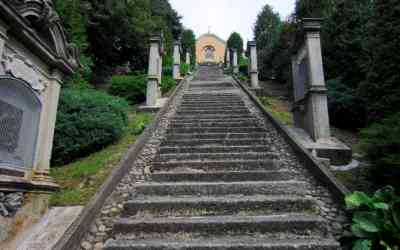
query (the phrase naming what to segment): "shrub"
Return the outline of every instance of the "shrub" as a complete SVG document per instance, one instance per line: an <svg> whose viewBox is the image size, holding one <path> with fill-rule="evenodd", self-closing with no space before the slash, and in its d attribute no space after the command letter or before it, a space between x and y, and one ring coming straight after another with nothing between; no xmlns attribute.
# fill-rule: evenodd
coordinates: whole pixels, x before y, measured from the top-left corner
<svg viewBox="0 0 400 250"><path fill-rule="evenodd" d="M375 175L374 175L378 182L394 185L396 188L400 188L400 112L395 114L361 131L361 135L362 139L361 143L362 149L366 152L368 157L373 165Z"/></svg>
<svg viewBox="0 0 400 250"><path fill-rule="evenodd" d="M109 81L110 87L109 91L111 95L122 97L128 100L132 104L136 104L145 101L146 95L147 82L146 75L142 74L136 75L123 75L113 76Z"/></svg>
<svg viewBox="0 0 400 250"><path fill-rule="evenodd" d="M241 64L239 67L239 72L244 75L247 76L248 74L248 65L246 64Z"/></svg>
<svg viewBox="0 0 400 250"><path fill-rule="evenodd" d="M188 74L189 70L189 68L190 68L188 64L184 63L180 65L180 67L181 75L184 76Z"/></svg>
<svg viewBox="0 0 400 250"><path fill-rule="evenodd" d="M400 248L400 197L396 195L393 187L388 186L380 190L379 190L371 197L361 192L356 192L346 197L345 199L347 208L352 210L353 218L352 216L351 234L351 238L354 242L353 245L354 245L353 249L366 250L395 250Z"/></svg>
<svg viewBox="0 0 400 250"><path fill-rule="evenodd" d="M52 163L55 165L61 165L71 162L76 159L97 151L107 145L117 140L121 137L128 122L127 113L129 108L128 104L124 99L111 96L96 90L88 89L77 89L70 88L64 89L60 97L60 102L55 131Z"/></svg>
<svg viewBox="0 0 400 250"><path fill-rule="evenodd" d="M362 99L358 97L354 90L342 83L341 79L327 80L328 93L328 97L329 111L331 123L337 127L342 128L356 129L359 128L364 127L366 120L366 112L364 103Z"/></svg>
<svg viewBox="0 0 400 250"><path fill-rule="evenodd" d="M166 93L170 90L176 85L176 81L174 80L172 76L164 76L166 75L162 76L161 87L161 89L162 93Z"/></svg>

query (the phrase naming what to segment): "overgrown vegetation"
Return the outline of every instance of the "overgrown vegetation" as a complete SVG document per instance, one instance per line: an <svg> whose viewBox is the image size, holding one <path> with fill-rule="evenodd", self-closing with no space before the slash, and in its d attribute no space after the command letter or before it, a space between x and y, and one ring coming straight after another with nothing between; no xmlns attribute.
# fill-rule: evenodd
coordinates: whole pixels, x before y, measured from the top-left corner
<svg viewBox="0 0 400 250"><path fill-rule="evenodd" d="M107 178L112 171L119 163L130 145L134 143L136 138L153 119L153 114L145 113L134 113L129 113L128 126L120 140L116 141L115 143L104 148L100 151L61 168L51 168L51 175L61 187L60 191L53 193L51 197L51 205L56 206L62 206L83 205L87 204Z"/></svg>
<svg viewBox="0 0 400 250"><path fill-rule="evenodd" d="M259 96L258 98L265 108L269 111L271 115L283 124L286 125L293 125L293 117L292 113L287 110L284 110L284 105L281 104L282 101L278 99L273 97Z"/></svg>
<svg viewBox="0 0 400 250"><path fill-rule="evenodd" d="M347 208L352 211L352 224L345 238L350 238L351 242L355 239L353 245L353 250L396 250L400 249L400 196L396 195L393 187L389 186L379 190L371 197L364 193L360 192L356 192L345 198Z"/></svg>
<svg viewBox="0 0 400 250"><path fill-rule="evenodd" d="M116 75L111 78L108 82L110 86L109 91L111 95L122 97L129 101L132 104L136 104L144 101L146 97L147 77L143 73L138 75Z"/></svg>
<svg viewBox="0 0 400 250"><path fill-rule="evenodd" d="M128 123L127 115L129 107L127 102L123 99L110 96L102 92L91 89L77 89L72 88L63 90L60 99L55 132L52 161L53 165L61 165L71 162L76 159L97 151L121 138L122 135Z"/></svg>
<svg viewBox="0 0 400 250"><path fill-rule="evenodd" d="M162 76L161 85L161 89L162 93L166 93L172 89L176 86L176 82L173 78L172 76L164 76L166 75Z"/></svg>

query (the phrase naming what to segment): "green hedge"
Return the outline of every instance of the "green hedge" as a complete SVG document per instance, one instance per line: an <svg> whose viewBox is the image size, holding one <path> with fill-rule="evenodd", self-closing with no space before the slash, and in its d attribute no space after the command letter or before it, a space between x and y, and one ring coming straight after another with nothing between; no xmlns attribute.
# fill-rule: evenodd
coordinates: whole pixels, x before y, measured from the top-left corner
<svg viewBox="0 0 400 250"><path fill-rule="evenodd" d="M162 77L161 86L161 90L163 94L166 93L176 86L176 82L173 78L172 76L167 76L163 75Z"/></svg>
<svg viewBox="0 0 400 250"><path fill-rule="evenodd" d="M379 181L381 183L392 185L399 189L400 187L400 116L400 112L399 112L379 122L361 131L362 141L362 147L365 152L372 163L374 168L374 179Z"/></svg>
<svg viewBox="0 0 400 250"><path fill-rule="evenodd" d="M180 65L180 71L182 76L184 76L188 74L190 69L190 66L188 64L184 63Z"/></svg>
<svg viewBox="0 0 400 250"><path fill-rule="evenodd" d="M146 96L147 80L146 75L142 74L137 75L123 75L113 76L109 81L110 87L109 91L111 95L122 97L128 100L132 104L137 104L145 101Z"/></svg>
<svg viewBox="0 0 400 250"><path fill-rule="evenodd" d="M114 142L122 136L123 132L127 125L128 121L127 115L129 107L128 103L124 99L110 96L102 92L90 89L71 89L63 89L60 99L55 131L52 162L53 165L62 165L71 162L76 159L90 154L97 151L105 146Z"/></svg>

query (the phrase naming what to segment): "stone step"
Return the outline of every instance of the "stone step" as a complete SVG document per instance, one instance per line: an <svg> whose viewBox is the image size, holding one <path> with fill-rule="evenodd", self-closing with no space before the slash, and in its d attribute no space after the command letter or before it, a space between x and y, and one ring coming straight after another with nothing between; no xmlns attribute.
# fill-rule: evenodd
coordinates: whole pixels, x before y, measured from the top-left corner
<svg viewBox="0 0 400 250"><path fill-rule="evenodd" d="M311 214L317 212L316 200L309 198L304 198L300 196L247 196L240 196L216 197L199 197L195 196L183 197L152 197L145 199L136 199L126 202L124 209L124 217L141 215L145 214L150 216L153 214L161 217L168 216L201 216L243 215L252 215L298 213L304 213Z"/></svg>
<svg viewBox="0 0 400 250"><path fill-rule="evenodd" d="M181 103L181 106L191 106L189 107L196 106L205 106L203 107L212 106L242 106L246 104L242 101L237 100L231 101L223 101L225 100L219 101L188 101L186 100Z"/></svg>
<svg viewBox="0 0 400 250"><path fill-rule="evenodd" d="M201 161L183 161L157 162L153 162L152 170L157 171L171 171L178 168L187 168L200 170L207 171L219 171L223 170L227 171L260 170L280 170L281 166L280 162L276 160L243 160L237 161L233 160L215 161L208 161L205 160Z"/></svg>
<svg viewBox="0 0 400 250"><path fill-rule="evenodd" d="M271 141L266 139L246 138L242 139L200 139L192 140L194 139L184 140L167 140L162 143L161 146L177 146L175 147L190 146L256 146L271 145Z"/></svg>
<svg viewBox="0 0 400 250"><path fill-rule="evenodd" d="M217 118L213 119L201 119L197 118L185 119L171 119L170 122L171 124L175 123L176 124L198 123L205 123L216 122L223 123L230 122L234 123L247 122L256 122L259 120L257 119L253 117L254 118L232 118L228 120L226 119L221 119Z"/></svg>
<svg viewBox="0 0 400 250"><path fill-rule="evenodd" d="M152 219L148 218L133 219L125 218L117 219L113 228L114 233L136 234L137 233L143 234L162 233L179 233L207 235L215 236L220 235L232 235L258 233L264 234L265 233L291 233L301 236L326 237L328 232L326 222L321 217L307 214L285 214L281 215L259 216L221 216L199 217L179 217L157 218Z"/></svg>
<svg viewBox="0 0 400 250"><path fill-rule="evenodd" d="M196 153L181 153L161 154L157 154L154 160L157 162L185 161L209 161L216 160L214 161L225 160L268 160L279 159L279 155L275 153L259 152L247 152L235 153L231 152L223 153Z"/></svg>
<svg viewBox="0 0 400 250"><path fill-rule="evenodd" d="M204 122L190 122L192 123L184 122L171 122L170 125L171 128L180 128L193 127L191 128L198 127L224 127L228 128L237 127L256 127L260 126L256 121L252 121L234 122L221 122L208 121Z"/></svg>
<svg viewBox="0 0 400 250"><path fill-rule="evenodd" d="M252 237L235 236L231 238L210 239L196 240L185 239L183 240L165 240L167 239L156 240L152 239L148 240L128 240L130 239L122 240L108 240L104 249L107 250L340 250L341 248L339 244L332 239L283 239L269 239L265 237L260 238Z"/></svg>
<svg viewBox="0 0 400 250"><path fill-rule="evenodd" d="M205 115L216 115L220 114L225 115L242 115L251 114L249 110L246 108L247 109L235 110L215 110L217 111L211 110L206 110L188 111L177 111L177 115L187 116L194 115L198 116Z"/></svg>
<svg viewBox="0 0 400 250"><path fill-rule="evenodd" d="M213 114L193 115L177 115L172 118L174 120L181 120L181 121L197 119L199 120L203 120L210 119L208 120L221 119L229 120L234 119L254 119L255 117L249 113L250 114Z"/></svg>
<svg viewBox="0 0 400 250"><path fill-rule="evenodd" d="M296 174L285 170L273 171L224 171L220 171L202 172L194 170L191 171L187 169L187 171L183 172L157 172L153 173L150 177L153 182L211 182L215 181L224 182L256 181L276 181L293 180Z"/></svg>
<svg viewBox="0 0 400 250"><path fill-rule="evenodd" d="M247 181L245 182L190 182L168 183L170 182L162 183L146 183L133 185L138 196L139 195L168 196L181 195L204 195L212 196L235 195L255 195L259 194L264 195L282 195L286 194L291 195L307 195L307 186L305 182L295 181L269 181L257 182Z"/></svg>
<svg viewBox="0 0 400 250"><path fill-rule="evenodd" d="M228 112L237 111L239 112L248 111L248 109L246 106L228 107L210 106L206 107L200 106L198 107L182 107L178 110L181 112L196 112L198 111L203 112L207 111L222 112L226 111Z"/></svg>
<svg viewBox="0 0 400 250"><path fill-rule="evenodd" d="M229 109L234 110L247 107L243 104L206 104L208 105L202 104L198 105L200 104L191 105L185 104L180 106L180 109L189 109L198 110L202 109L204 110L211 109L209 110L220 109Z"/></svg>
<svg viewBox="0 0 400 250"><path fill-rule="evenodd" d="M256 152L260 153L269 152L271 151L269 147L265 146L206 146L200 147L202 146L193 147L195 146L189 147L168 147L162 146L159 150L159 154L184 154L191 153L195 154L202 153L252 153Z"/></svg>
<svg viewBox="0 0 400 250"><path fill-rule="evenodd" d="M200 133L204 134L217 133L259 133L266 132L265 128L259 127L233 127L229 128L221 127L204 127L200 128L196 127L187 127L183 128L169 128L167 131L168 134L181 134Z"/></svg>

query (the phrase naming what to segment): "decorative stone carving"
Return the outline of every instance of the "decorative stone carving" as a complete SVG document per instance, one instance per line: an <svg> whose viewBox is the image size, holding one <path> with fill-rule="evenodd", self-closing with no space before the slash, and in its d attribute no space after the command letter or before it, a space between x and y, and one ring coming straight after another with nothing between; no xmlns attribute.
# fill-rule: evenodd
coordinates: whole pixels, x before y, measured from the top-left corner
<svg viewBox="0 0 400 250"><path fill-rule="evenodd" d="M36 91L43 92L47 86L40 73L32 62L28 59L20 55L13 53L15 54L7 54L2 57L1 63L4 68L5 73L24 80Z"/></svg>
<svg viewBox="0 0 400 250"><path fill-rule="evenodd" d="M26 21L30 25L39 30L39 34L49 42L52 48L58 56L66 60L75 67L79 67L79 52L75 45L68 43L66 37L65 32L61 24L61 21L59 16L55 10L51 0L11 0L16 9L19 13Z"/></svg>

